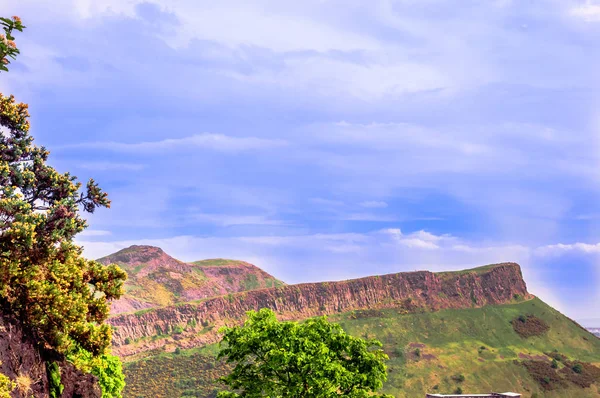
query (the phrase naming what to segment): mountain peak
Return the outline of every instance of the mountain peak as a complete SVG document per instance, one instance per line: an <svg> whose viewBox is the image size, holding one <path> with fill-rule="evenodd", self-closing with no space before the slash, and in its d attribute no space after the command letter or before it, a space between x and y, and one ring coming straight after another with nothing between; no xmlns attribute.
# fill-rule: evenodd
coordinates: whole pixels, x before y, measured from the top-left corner
<svg viewBox="0 0 600 398"><path fill-rule="evenodd" d="M146 245L133 245L96 260L104 264L116 263L128 273L128 279L125 283L125 295L119 300L112 303L111 310L113 314L163 306L236 292L284 285L284 283L257 267L244 261L219 258L206 260L190 263L183 262L172 257L158 247Z"/></svg>
<svg viewBox="0 0 600 398"><path fill-rule="evenodd" d="M96 260L104 264L116 263L123 268L130 274L139 272L140 275L145 275L158 269L163 268L177 270L182 270L182 268L190 268L188 265L170 256L158 247L147 245L133 245Z"/></svg>

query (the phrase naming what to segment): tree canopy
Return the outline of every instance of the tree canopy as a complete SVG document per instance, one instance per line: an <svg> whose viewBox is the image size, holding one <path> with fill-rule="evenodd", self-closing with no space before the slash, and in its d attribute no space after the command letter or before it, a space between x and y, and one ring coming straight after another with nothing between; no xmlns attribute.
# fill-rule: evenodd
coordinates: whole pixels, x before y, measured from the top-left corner
<svg viewBox="0 0 600 398"><path fill-rule="evenodd" d="M28 108L26 104L16 102L13 96L6 97L0 94L0 125L2 129L0 136L0 302L7 311L17 316L45 348L64 354L77 347L96 355L102 354L111 342L111 327L104 323L109 313L108 300L120 297L126 274L115 265L108 266L83 258L81 248L73 243L73 238L87 226L79 211L92 212L99 207L107 207L111 204L106 195L92 179L84 189L74 176L67 173L60 173L46 163L50 153L43 147L35 146L29 133Z"/></svg>
<svg viewBox="0 0 600 398"><path fill-rule="evenodd" d="M388 357L381 349L381 343L375 340L364 340L346 334L339 324L331 323L324 317L310 319L303 323L278 321L274 313L268 309L262 309L258 312L250 311L243 326L222 328L224 335L220 345L219 358L226 358L227 362L235 365L231 373L220 380L231 390L219 392L218 398L253 397L275 397L318 398L343 397L358 398L391 396L374 394L383 384L387 377L387 371L384 362Z"/></svg>

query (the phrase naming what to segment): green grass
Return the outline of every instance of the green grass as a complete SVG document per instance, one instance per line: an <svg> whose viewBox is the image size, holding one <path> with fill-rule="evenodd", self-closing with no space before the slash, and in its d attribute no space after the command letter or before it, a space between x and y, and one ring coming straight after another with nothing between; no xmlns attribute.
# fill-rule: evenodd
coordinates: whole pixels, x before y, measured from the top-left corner
<svg viewBox="0 0 600 398"><path fill-rule="evenodd" d="M216 258L218 259L207 259L199 261L192 262L191 264L193 264L199 266L227 266L235 264L242 262L242 261L230 259Z"/></svg>
<svg viewBox="0 0 600 398"><path fill-rule="evenodd" d="M479 274L487 272L494 268L495 268L502 265L503 264L491 264L487 265L481 266L478 267L461 270L452 271L438 272L435 274L442 276L455 276L462 275L470 273L474 273Z"/></svg>
<svg viewBox="0 0 600 398"><path fill-rule="evenodd" d="M540 355L555 350L571 359L600 364L600 340L538 299L513 304L472 309L448 310L430 313L400 314L398 309L379 310L369 316L356 312L330 316L330 320L340 323L347 332L356 336L379 339L390 358L388 362L389 377L383 391L398 397L424 397L426 392L451 393L459 386L466 392L515 391L530 397L536 393L538 397L559 398L588 398L600 396L598 387L583 389L573 386L558 391L544 392L519 363L519 354ZM128 384L125 397L136 397L135 392L146 391L162 379L167 387L161 395L144 395L149 396L178 397L188 396L195 387L200 397L211 397L215 387L214 380L223 374L226 370L213 359L219 349L215 345L189 350L182 350L180 354L162 353L145 361L142 368L139 361L127 364L125 371ZM551 328L543 335L523 339L514 330L510 322L519 316L532 314L541 319ZM460 373L465 376L464 381L458 382L452 378ZM149 372L151 367L152 377L146 377L144 372ZM421 356L414 355L418 346Z"/></svg>

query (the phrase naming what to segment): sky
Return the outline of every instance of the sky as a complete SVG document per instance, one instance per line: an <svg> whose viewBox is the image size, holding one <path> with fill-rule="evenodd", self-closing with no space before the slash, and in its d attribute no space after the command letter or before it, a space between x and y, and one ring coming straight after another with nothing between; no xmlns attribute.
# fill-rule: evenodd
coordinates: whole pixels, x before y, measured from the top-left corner
<svg viewBox="0 0 600 398"><path fill-rule="evenodd" d="M0 81L0 90L30 104L33 137L51 151L50 163L60 171L69 171L84 180L93 177L112 198L112 207L88 217L90 228L77 238L89 258L97 258L133 244L151 244L184 261L218 257L248 260L288 283L333 280L412 270L452 270L510 260L520 263L530 291L583 324L600 324L600 56L600 0L492 0L488 1L394 0L215 1L195 0L0 0L3 15L20 15L28 29L16 38L22 54Z"/></svg>

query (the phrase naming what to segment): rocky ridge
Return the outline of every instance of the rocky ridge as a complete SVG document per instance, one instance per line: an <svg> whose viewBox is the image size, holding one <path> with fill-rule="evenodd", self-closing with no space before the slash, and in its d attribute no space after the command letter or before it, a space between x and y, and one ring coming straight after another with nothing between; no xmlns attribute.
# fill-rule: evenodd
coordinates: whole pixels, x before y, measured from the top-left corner
<svg viewBox="0 0 600 398"><path fill-rule="evenodd" d="M245 317L246 311L269 307L278 313L280 319L303 319L307 317L366 309L395 308L405 312L432 311L453 308L468 308L505 303L532 297L528 292L518 263L502 263L459 272L434 273L425 271L391 274L337 282L310 283L255 290L206 299L195 302L142 311L131 314L120 314L109 319L109 323L114 326L113 343L115 352L123 358L157 349L173 350L176 346L187 348L213 343L218 340L218 327L226 323L231 324L239 322Z"/></svg>

